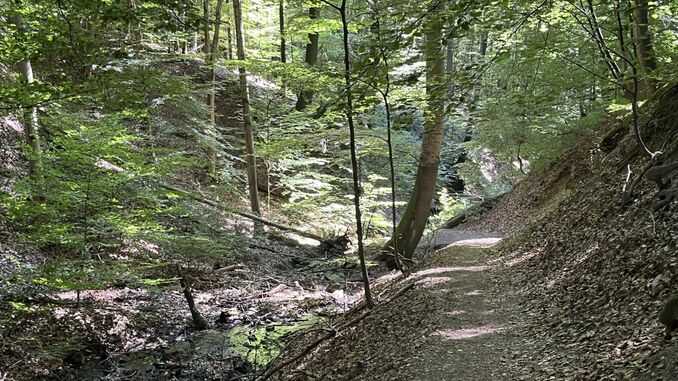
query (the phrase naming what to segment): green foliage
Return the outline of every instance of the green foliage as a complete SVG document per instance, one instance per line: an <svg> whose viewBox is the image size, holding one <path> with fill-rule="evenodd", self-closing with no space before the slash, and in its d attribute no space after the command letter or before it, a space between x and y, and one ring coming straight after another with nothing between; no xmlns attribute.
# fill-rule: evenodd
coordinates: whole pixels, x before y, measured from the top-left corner
<svg viewBox="0 0 678 381"><path fill-rule="evenodd" d="M167 255L225 257L242 249L237 238L218 227L205 228L220 218L157 188L158 181L175 181L235 200L244 191L238 148L210 123L206 101L208 68L195 59L204 55L201 51L180 55L182 45L202 44L203 27L214 28L214 18L204 21L201 3L172 0L125 2L82 0L0 2L0 108L22 116L22 107L39 105L39 124L44 147L44 197L36 197L38 184L22 178L11 191L0 196L3 212L23 236L43 249L89 256L116 251L126 241L151 238ZM386 118L382 95L388 95L392 113L397 198L401 201L408 197L416 170L427 94L446 106L448 120L441 164L441 183L449 173L461 173L481 197L503 192L512 179L521 175L513 163L521 159L529 170L558 158L563 149L598 126L605 110L628 110L629 102L611 78L597 46L573 16L578 10L569 1L398 1L349 2L351 57L362 196L370 238L390 233L390 175L386 144ZM254 0L245 3L247 62L217 59L229 69L244 67L252 77L252 107L258 155L265 165L282 213L293 220L314 221L318 231L343 232L352 222L352 201L346 125L342 42L338 13L321 1L286 1L288 63L277 62L280 40L276 2ZM650 76L660 84L676 76L676 4L662 1L653 6L651 23L658 67ZM431 15L440 18L448 49L447 86L426 90L422 52L424 26ZM594 2L609 46L620 49L612 3ZM320 34L319 64L311 69L302 62L309 33ZM8 71L22 60L31 60L36 81L29 85ZM95 286L85 264L80 270L50 277L56 279L71 278L80 287ZM432 223L442 222L461 207L453 195L443 191L440 198L444 211ZM293 111L293 95L303 90L315 92L314 103L306 112ZM478 166L484 157L500 158L502 173L489 179ZM206 176L207 150L218 152L218 178ZM226 26L232 11L226 1L220 47L226 52ZM162 284L164 277L152 276L143 281L146 285ZM321 18L310 20L307 8L319 7ZM631 68L616 57L628 80ZM467 153L474 164L456 162ZM237 93L226 87L218 96ZM469 130L473 141L462 144ZM235 107L225 107L226 113L238 113ZM235 99L223 99L223 103L233 106ZM217 85L233 86L232 80ZM631 26L624 17L627 34ZM481 41L488 51L480 52Z"/></svg>
<svg viewBox="0 0 678 381"><path fill-rule="evenodd" d="M99 119L83 115L58 113L45 120L46 124L57 126L62 130L53 138L51 150L46 151L43 159L45 165L44 184L47 190L43 199L36 202L32 198L34 184L28 178L18 183L15 190L16 194L3 196L3 203L11 220L25 233L27 238L41 247L50 247L56 250L79 251L83 252L98 251L112 245L119 245L123 239L163 229L152 217L154 213L163 209L157 199L145 187L143 183L163 174L149 164L135 145L138 141L137 137L129 133L122 116L113 114Z"/></svg>
<svg viewBox="0 0 678 381"><path fill-rule="evenodd" d="M166 266L164 262L157 259L138 257L125 260L76 260L65 258L54 258L30 273L23 274L23 281L47 288L53 291L68 291L99 290L114 287L144 287L148 288L159 287L177 284L178 279L174 278L159 277L156 275L158 270L162 269Z"/></svg>
<svg viewBox="0 0 678 381"><path fill-rule="evenodd" d="M298 323L290 325L273 325L250 328L239 326L234 328L229 331L229 337L231 346L235 352L239 354L249 362L258 366L264 367L279 354L283 344L284 339L294 333L302 330L311 328L317 324L321 323L322 319L314 315L306 316L306 317Z"/></svg>
<svg viewBox="0 0 678 381"><path fill-rule="evenodd" d="M430 222L429 228L433 231L443 227L445 224L458 214L463 211L466 206L454 197L444 188L440 193L438 204L441 212L436 215L431 217L429 222Z"/></svg>

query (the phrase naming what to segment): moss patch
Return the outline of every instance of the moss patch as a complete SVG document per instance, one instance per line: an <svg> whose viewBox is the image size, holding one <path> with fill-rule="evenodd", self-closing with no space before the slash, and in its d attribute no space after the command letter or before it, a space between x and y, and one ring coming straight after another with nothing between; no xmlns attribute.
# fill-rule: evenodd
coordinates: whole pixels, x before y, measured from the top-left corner
<svg viewBox="0 0 678 381"><path fill-rule="evenodd" d="M254 328L243 326L239 326L232 329L229 333L229 339L233 350L240 355L250 363L260 367L264 367L279 354L282 347L284 339L293 333L310 328L322 321L322 318L315 315L307 315L304 319L294 324L276 324L261 326Z"/></svg>

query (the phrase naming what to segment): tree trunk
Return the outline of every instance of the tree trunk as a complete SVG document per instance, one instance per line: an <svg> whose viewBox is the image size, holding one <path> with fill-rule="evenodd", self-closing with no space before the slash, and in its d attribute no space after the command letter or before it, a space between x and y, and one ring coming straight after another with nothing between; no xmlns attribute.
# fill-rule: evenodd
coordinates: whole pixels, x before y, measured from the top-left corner
<svg viewBox="0 0 678 381"><path fill-rule="evenodd" d="M305 58L305 62L309 67L313 67L317 65L319 50L319 33L310 33L308 36L309 41L306 47ZM310 90L302 90L298 96L297 102L295 108L299 111L303 111L313 100L314 92ZM317 20L320 16L320 8L309 8L309 18L312 20Z"/></svg>
<svg viewBox="0 0 678 381"><path fill-rule="evenodd" d="M285 4L284 0L279 0L279 21L280 43L280 62L284 64L287 62L287 45L285 33ZM281 87L281 91L284 98L286 98L287 88L286 83L283 79Z"/></svg>
<svg viewBox="0 0 678 381"><path fill-rule="evenodd" d="M210 30L210 13L209 8L210 0L203 0L203 37L204 43L203 48L203 52L208 56L210 52L209 51L211 45Z"/></svg>
<svg viewBox="0 0 678 381"><path fill-rule="evenodd" d="M228 48L227 55L227 59L232 60L234 56L233 55L232 31L230 19L226 26L227 40Z"/></svg>
<svg viewBox="0 0 678 381"><path fill-rule="evenodd" d="M287 62L286 48L285 25L285 17L284 0L279 0L279 20L280 42L280 60L283 64Z"/></svg>
<svg viewBox="0 0 678 381"><path fill-rule="evenodd" d="M210 33L209 28L210 23L209 16L209 0L205 0L203 9L205 26L204 35L206 39L204 49L206 56L206 62L209 67L210 73L210 91L208 97L208 108L210 123L210 129L209 134L212 141L208 142L208 173L212 179L217 178L217 154L216 143L217 139L216 116L216 75L215 62L219 49L220 30L223 5L223 0L218 0L215 11L215 22L212 40L209 40Z"/></svg>
<svg viewBox="0 0 678 381"><path fill-rule="evenodd" d="M654 89L654 81L649 77L657 67L653 44L653 39L649 27L650 19L649 12L648 0L634 0L634 7L633 11L634 23L634 36L636 52L640 69L643 79L641 82L642 91L644 96L650 95Z"/></svg>
<svg viewBox="0 0 678 381"><path fill-rule="evenodd" d="M356 231L358 243L358 252L363 280L365 298L366 304L371 308L374 304L370 289L369 276L366 265L363 238L362 215L360 201L360 184L356 144L355 125L353 115L353 102L352 79L350 54L349 39L349 34L346 4L347 0L342 0L342 4L339 10L341 16L343 36L344 64L345 71L344 76L346 88L346 113L349 130L350 140L350 148L352 171L356 225Z"/></svg>
<svg viewBox="0 0 678 381"><path fill-rule="evenodd" d="M183 29L184 35L181 40L181 54L187 54L188 52L188 26L186 22L186 13L185 6L182 5L182 8L184 8L181 13L180 19L183 26Z"/></svg>
<svg viewBox="0 0 678 381"><path fill-rule="evenodd" d="M394 239L398 240L397 246L406 258L411 259L425 229L430 212L431 203L433 199L438 175L439 158L443 136L445 91L444 58L442 43L442 20L434 13L428 21L425 27L426 82L427 104L425 115L425 127L420 158L413 192L400 222Z"/></svg>
<svg viewBox="0 0 678 381"><path fill-rule="evenodd" d="M215 10L215 19L213 35L211 42L211 45L208 49L208 65L210 66L211 86L209 105L210 113L210 121L216 134L216 61L219 54L219 49L221 22L223 5L223 0L218 0ZM216 164L216 156L214 160Z"/></svg>
<svg viewBox="0 0 678 381"><path fill-rule="evenodd" d="M595 11L592 0L587 0L587 4L589 12L587 16L587 20L591 34L611 74L615 81L622 83L623 81L623 74L616 61L612 56L611 50L609 48L603 35L603 31L598 20L598 17Z"/></svg>
<svg viewBox="0 0 678 381"><path fill-rule="evenodd" d="M28 157L30 172L36 188L34 194L35 199L42 199L44 195L44 174L42 162L42 151L39 130L38 108L35 105L23 107L23 116L25 135L30 151ZM34 82L34 75L30 58L26 57L18 63L18 69L26 84L28 86ZM27 31L23 19L19 13L11 17L11 22L16 25L19 34L24 35Z"/></svg>
<svg viewBox="0 0 678 381"><path fill-rule="evenodd" d="M486 31L482 31L480 35L480 44L479 49L480 57L485 57L487 53L488 45L488 32Z"/></svg>
<svg viewBox="0 0 678 381"><path fill-rule="evenodd" d="M258 193L256 160L251 116L250 112L249 93L247 75L246 71L244 67L239 67L239 77L242 106L242 112L245 140L245 147L248 177L248 181L250 201L252 212L257 215L261 215L260 202ZM242 9L240 0L233 0L233 6L236 36L236 45L238 60L244 61L246 58L245 54Z"/></svg>

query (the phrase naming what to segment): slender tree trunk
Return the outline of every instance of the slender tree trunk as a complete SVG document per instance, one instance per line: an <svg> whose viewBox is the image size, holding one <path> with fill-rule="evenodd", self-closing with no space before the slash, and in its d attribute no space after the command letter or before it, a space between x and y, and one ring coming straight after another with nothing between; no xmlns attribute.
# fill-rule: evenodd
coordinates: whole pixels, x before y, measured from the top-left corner
<svg viewBox="0 0 678 381"><path fill-rule="evenodd" d="M182 23L184 27L183 28L184 35L181 40L181 54L187 54L188 52L188 27L186 21L186 14L185 5L183 5L184 10L183 8L180 18Z"/></svg>
<svg viewBox="0 0 678 381"><path fill-rule="evenodd" d="M628 62L631 58L627 50L626 41L627 29L623 21L622 12L627 10L622 8L621 0L614 0L614 11L616 19L617 27L617 38L619 46L619 52L623 58L621 63L620 68L622 75L626 75L625 74L628 68Z"/></svg>
<svg viewBox="0 0 678 381"><path fill-rule="evenodd" d="M233 53L232 32L231 22L229 18L229 20L226 27L227 39L227 50L228 48L227 54L227 58L231 61L234 57Z"/></svg>
<svg viewBox="0 0 678 381"><path fill-rule="evenodd" d="M369 3L375 20L371 28L377 39L377 45L375 53L378 57L376 58L384 68L384 89L378 90L382 97L384 104L386 121L388 157L390 175L391 197L391 208L392 212L391 221L391 233L392 237L396 237L397 227L397 211L396 172L393 148L392 129L392 117L390 99L391 85L390 66L388 53L389 49L384 42L382 36L381 3L377 0ZM403 267L400 258L400 252L397 246L398 240L391 240L390 247L393 257L387 259L388 266L402 271Z"/></svg>
<svg viewBox="0 0 678 381"><path fill-rule="evenodd" d="M36 189L33 196L37 199L42 199L44 196L44 174L42 160L42 152L40 135L39 130L39 119L37 106L23 107L23 116L25 135L30 151L28 155L27 154L30 168L30 173L33 179ZM26 57L18 63L18 69L28 87L34 82L34 75L30 58ZM18 14L11 17L11 22L17 27L18 33L24 35L27 31L21 15Z"/></svg>
<svg viewBox="0 0 678 381"><path fill-rule="evenodd" d="M317 65L319 50L319 33L310 33L308 36L309 41L306 47L305 62L309 67L313 67ZM295 108L299 111L303 111L313 100L314 92L310 90L302 90L298 96L298 99ZM312 20L317 20L320 16L320 8L315 7L309 9L309 18Z"/></svg>
<svg viewBox="0 0 678 381"><path fill-rule="evenodd" d="M657 67L653 44L653 40L649 26L650 20L650 12L647 0L634 0L633 19L634 17L634 34L636 53L639 65L639 70L643 77L641 82L642 92L644 96L650 95L654 90L654 81L649 77Z"/></svg>
<svg viewBox="0 0 678 381"><path fill-rule="evenodd" d="M286 46L285 27L285 11L284 4L285 4L284 0L279 0L279 20L280 42L280 60L283 64L287 62Z"/></svg>
<svg viewBox="0 0 678 381"><path fill-rule="evenodd" d="M442 44L442 32L443 26L440 17L434 13L427 22L425 28L426 83L427 103L425 113L425 127L421 153L413 192L397 229L397 233L394 239L398 240L397 246L406 258L411 258L424 232L429 215L437 181L440 151L443 137L445 92L445 83L444 68L445 62Z"/></svg>
<svg viewBox="0 0 678 381"><path fill-rule="evenodd" d="M481 31L479 37L480 41L478 50L479 54L478 64L484 64L487 52L488 46L488 31ZM477 108L478 101L482 92L481 86L479 82L475 82L471 100L471 109Z"/></svg>
<svg viewBox="0 0 678 381"><path fill-rule="evenodd" d="M253 131L250 110L248 82L247 77L247 73L244 67L239 67L239 77L242 105L242 111L245 141L245 145L248 179L249 193L252 212L257 215L261 215L260 201L258 193L256 159L254 145ZM238 60L244 61L246 58L245 53L242 8L240 0L233 0L233 6L236 36L236 44Z"/></svg>
<svg viewBox="0 0 678 381"><path fill-rule="evenodd" d="M211 85L211 89L209 97L210 121L215 131L216 131L216 60L218 59L222 13L223 5L224 0L218 0L215 9L215 19L213 35L211 42L211 45L208 49L208 64L210 67ZM216 163L216 156L214 160Z"/></svg>
<svg viewBox="0 0 678 381"><path fill-rule="evenodd" d="M480 56L484 58L486 55L488 47L488 32L486 31L482 31L480 35L480 43L479 50Z"/></svg>
<svg viewBox="0 0 678 381"><path fill-rule="evenodd" d="M216 143L217 139L216 118L216 81L215 58L218 53L220 24L223 5L223 0L219 0L215 12L215 27L213 36L210 40L210 21L209 0L204 0L203 5L204 28L203 31L205 41L204 42L203 51L205 55L206 62L209 68L210 82L210 89L207 102L210 126L209 136L210 140L207 145L208 167L209 176L214 180L217 176L217 152Z"/></svg>
<svg viewBox="0 0 678 381"><path fill-rule="evenodd" d="M280 62L284 64L287 62L287 45L285 33L285 0L279 0L279 21L280 43ZM286 96L287 88L286 83L283 79L281 90L284 98Z"/></svg>
<svg viewBox="0 0 678 381"><path fill-rule="evenodd" d="M203 51L207 56L210 54L209 50L211 45L210 30L210 10L209 8L210 0L203 0L203 41L204 39Z"/></svg>
<svg viewBox="0 0 678 381"><path fill-rule="evenodd" d="M127 5L127 12L128 10L127 19L127 31L125 37L125 41L129 43L132 41L133 30L132 19L134 11L134 4L133 0L128 0Z"/></svg>
<svg viewBox="0 0 678 381"><path fill-rule="evenodd" d="M352 171L354 195L354 201L358 246L358 252L363 280L365 298L366 304L371 308L374 304L370 288L369 276L366 265L363 238L362 216L360 200L361 195L355 132L355 125L353 115L353 102L352 79L350 54L349 39L349 34L346 4L348 0L343 0L339 10L342 23L343 39L344 61L344 67L345 71L344 76L346 88L346 113L349 130L350 140L350 147Z"/></svg>
<svg viewBox="0 0 678 381"><path fill-rule="evenodd" d="M220 35L222 16L223 4L224 0L218 0L215 11L215 22L212 41L212 44L210 48L210 60L212 63L215 62L218 57L219 53L219 49Z"/></svg>
<svg viewBox="0 0 678 381"><path fill-rule="evenodd" d="M598 19L592 0L587 0L587 4L589 12L587 19L592 36L598 48L610 71L612 76L616 81L621 83L623 80L623 74L616 61L612 56L611 50L609 48L603 35L603 32Z"/></svg>

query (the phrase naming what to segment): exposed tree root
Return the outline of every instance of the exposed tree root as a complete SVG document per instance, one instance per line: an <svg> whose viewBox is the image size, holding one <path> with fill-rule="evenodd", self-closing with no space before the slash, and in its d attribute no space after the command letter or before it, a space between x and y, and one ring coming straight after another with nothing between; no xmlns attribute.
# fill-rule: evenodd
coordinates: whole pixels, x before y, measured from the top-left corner
<svg viewBox="0 0 678 381"><path fill-rule="evenodd" d="M651 160L642 171L629 186L625 187L622 197L622 204L627 205L632 201L633 193L635 189L643 178L655 183L658 189L654 210L658 210L663 208L672 202L678 195L678 187L671 188L671 177L678 169L678 163L663 164L661 161Z"/></svg>

